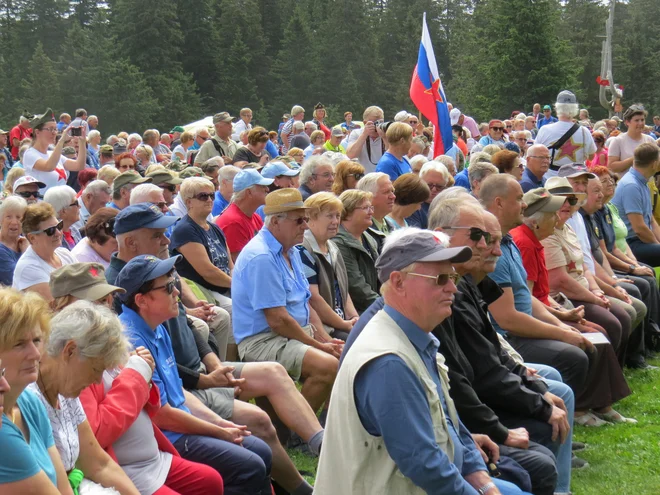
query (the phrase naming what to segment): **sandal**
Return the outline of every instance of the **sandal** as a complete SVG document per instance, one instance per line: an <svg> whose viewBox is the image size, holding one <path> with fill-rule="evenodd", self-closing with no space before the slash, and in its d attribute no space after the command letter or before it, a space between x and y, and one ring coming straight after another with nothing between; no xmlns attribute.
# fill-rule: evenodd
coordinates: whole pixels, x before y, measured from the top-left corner
<svg viewBox="0 0 660 495"><path fill-rule="evenodd" d="M592 412L595 416L601 419L611 423L624 423L635 424L639 422L636 419L632 418L627 418L622 415L613 409L606 413L602 413Z"/></svg>
<svg viewBox="0 0 660 495"><path fill-rule="evenodd" d="M574 417L574 423L582 426L589 427L599 427L611 424L608 421L601 419L592 413L590 412L583 415Z"/></svg>

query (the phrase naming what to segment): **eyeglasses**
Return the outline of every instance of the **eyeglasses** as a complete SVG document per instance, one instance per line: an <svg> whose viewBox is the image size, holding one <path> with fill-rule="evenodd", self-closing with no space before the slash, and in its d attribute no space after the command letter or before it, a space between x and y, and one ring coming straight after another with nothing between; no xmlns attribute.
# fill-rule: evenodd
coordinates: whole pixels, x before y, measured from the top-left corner
<svg viewBox="0 0 660 495"><path fill-rule="evenodd" d="M408 272L408 275L410 275L437 280L436 281L436 285L440 286L444 286L451 280L455 285L461 280L461 275L455 272L447 273L443 273L436 276L421 274L413 272Z"/></svg>
<svg viewBox="0 0 660 495"><path fill-rule="evenodd" d="M527 158L532 158L537 159L543 161L548 161L548 163L551 159L550 157L546 156L530 156Z"/></svg>
<svg viewBox="0 0 660 495"><path fill-rule="evenodd" d="M17 195L23 198L28 199L32 197L39 199L43 199L43 195L42 195L37 191L24 191L16 193Z"/></svg>
<svg viewBox="0 0 660 495"><path fill-rule="evenodd" d="M506 129L511 129L514 127L510 125L508 125L507 124Z"/></svg>
<svg viewBox="0 0 660 495"><path fill-rule="evenodd" d="M292 221L298 226L302 225L304 222L305 224L309 223L311 217L305 216L302 217L292 218L287 217L287 219Z"/></svg>
<svg viewBox="0 0 660 495"><path fill-rule="evenodd" d="M606 185L614 185L615 183L615 181L611 178L604 178L600 180L601 184Z"/></svg>
<svg viewBox="0 0 660 495"><path fill-rule="evenodd" d="M347 176L352 176L358 181L364 177L366 175L363 173L356 173L352 174L348 174Z"/></svg>
<svg viewBox="0 0 660 495"><path fill-rule="evenodd" d="M157 187L159 187L162 189L170 191L170 192L175 193L176 191L176 185L164 184Z"/></svg>
<svg viewBox="0 0 660 495"><path fill-rule="evenodd" d="M492 127L491 129L494 131L503 131L504 129L504 127Z"/></svg>
<svg viewBox="0 0 660 495"><path fill-rule="evenodd" d="M158 203L153 203L162 211L167 211L168 207L166 202L156 202Z"/></svg>
<svg viewBox="0 0 660 495"><path fill-rule="evenodd" d="M578 198L574 196L570 197L567 197L566 201L567 201L570 206L575 206L577 203L578 202Z"/></svg>
<svg viewBox="0 0 660 495"><path fill-rule="evenodd" d="M197 137L203 141L205 141L209 139L209 137L199 136Z"/></svg>
<svg viewBox="0 0 660 495"><path fill-rule="evenodd" d="M173 279L169 281L164 285L158 287L154 287L143 293L147 293L153 291L165 289L168 295L172 294L175 288L176 281Z"/></svg>
<svg viewBox="0 0 660 495"><path fill-rule="evenodd" d="M63 221L61 221L55 226L51 227L41 230L40 230L29 232L30 234L39 235L37 234L45 233L48 237L52 237L55 233L56 231L60 231L61 232L63 228Z"/></svg>
<svg viewBox="0 0 660 495"><path fill-rule="evenodd" d="M324 179L330 178L334 178L335 176L335 174L331 172L327 172L321 175L316 174L312 174L312 176L316 177L320 177Z"/></svg>
<svg viewBox="0 0 660 495"><path fill-rule="evenodd" d="M429 189L434 190L443 191L448 186L432 183L427 183L427 187L428 185Z"/></svg>
<svg viewBox="0 0 660 495"><path fill-rule="evenodd" d="M457 226L459 227L446 226L448 227L440 227L445 230L464 229L469 230L469 239L475 242L479 242L483 236L485 243L491 245L491 234L488 232L476 227L463 227Z"/></svg>
<svg viewBox="0 0 660 495"><path fill-rule="evenodd" d="M53 133L57 133L57 127L45 127L41 129L44 131Z"/></svg>
<svg viewBox="0 0 660 495"><path fill-rule="evenodd" d="M374 213L374 208L372 205L368 205L366 206L362 206L354 208L356 209L363 210L363 211L370 212Z"/></svg>
<svg viewBox="0 0 660 495"><path fill-rule="evenodd" d="M215 196L215 193L211 192L213 193L199 193L196 195L192 197L195 199L205 202L211 200L213 200Z"/></svg>

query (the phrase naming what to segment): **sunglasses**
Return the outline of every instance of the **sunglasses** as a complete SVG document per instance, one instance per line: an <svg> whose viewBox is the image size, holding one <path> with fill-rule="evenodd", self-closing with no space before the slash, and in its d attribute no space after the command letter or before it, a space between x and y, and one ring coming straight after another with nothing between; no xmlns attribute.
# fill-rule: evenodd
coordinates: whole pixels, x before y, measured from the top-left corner
<svg viewBox="0 0 660 495"><path fill-rule="evenodd" d="M494 131L503 131L504 129L504 127L492 127L491 129Z"/></svg>
<svg viewBox="0 0 660 495"><path fill-rule="evenodd" d="M156 202L158 203L153 203L162 211L167 209L167 203L165 202Z"/></svg>
<svg viewBox="0 0 660 495"><path fill-rule="evenodd" d="M199 136L198 135L198 139L202 139L200 140L205 141L209 139L209 137Z"/></svg>
<svg viewBox="0 0 660 495"><path fill-rule="evenodd" d="M207 201L212 200L215 198L215 193L200 193L196 195L195 194L194 199L205 202Z"/></svg>
<svg viewBox="0 0 660 495"><path fill-rule="evenodd" d="M491 245L491 234L488 232L476 227L453 227L449 226L440 228L448 230L451 229L465 229L469 230L469 239L475 242L479 242L483 237L487 245Z"/></svg>
<svg viewBox="0 0 660 495"><path fill-rule="evenodd" d="M165 285L157 287L154 287L145 292L146 293L153 291L165 289L168 295L172 294L175 288L176 283L174 279L168 281Z"/></svg>
<svg viewBox="0 0 660 495"><path fill-rule="evenodd" d="M421 274L413 272L409 272L408 275L411 275L426 278L432 279L436 280L436 285L440 286L444 286L451 280L455 285L461 280L461 275L455 272L447 273L443 273L436 276Z"/></svg>
<svg viewBox="0 0 660 495"><path fill-rule="evenodd" d="M356 173L352 174L348 174L348 176L352 176L358 181L364 177L366 175L363 173Z"/></svg>
<svg viewBox="0 0 660 495"><path fill-rule="evenodd" d="M578 198L576 197L567 197L566 201L567 201L570 206L574 206L577 204L578 200Z"/></svg>
<svg viewBox="0 0 660 495"><path fill-rule="evenodd" d="M303 224L304 222L305 224L309 223L310 219L310 217L306 216L302 216L304 217L299 217L294 219L286 217L297 225L299 226Z"/></svg>
<svg viewBox="0 0 660 495"><path fill-rule="evenodd" d="M175 193L176 191L176 185L165 184L158 186L162 189L170 191L171 193Z"/></svg>
<svg viewBox="0 0 660 495"><path fill-rule="evenodd" d="M445 189L446 189L446 185L442 185L433 183L427 183L427 186L430 188L428 189L442 191Z"/></svg>
<svg viewBox="0 0 660 495"><path fill-rule="evenodd" d="M80 204L76 201L75 201L69 205L67 206L70 207L80 207Z"/></svg>
<svg viewBox="0 0 660 495"><path fill-rule="evenodd" d="M30 234L39 235L37 234L45 233L48 237L52 237L55 233L56 231L60 231L61 232L63 228L63 221L61 221L55 226L51 227L41 230L40 230L29 232Z"/></svg>
<svg viewBox="0 0 660 495"><path fill-rule="evenodd" d="M32 197L39 199L43 199L43 195L42 195L37 191L24 191L16 193L17 195L23 198L28 199Z"/></svg>

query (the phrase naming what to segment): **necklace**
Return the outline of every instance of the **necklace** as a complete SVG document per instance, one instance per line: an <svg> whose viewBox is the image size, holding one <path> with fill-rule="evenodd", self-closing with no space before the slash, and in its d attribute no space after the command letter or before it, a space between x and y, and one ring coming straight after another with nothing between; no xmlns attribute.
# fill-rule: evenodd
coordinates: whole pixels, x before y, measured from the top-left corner
<svg viewBox="0 0 660 495"><path fill-rule="evenodd" d="M40 389L42 390L44 397L49 404L55 409L57 406L57 398L53 404L53 402L48 395L43 379L43 377L42 373L39 373L39 377L37 382L39 386L39 381L40 383Z"/></svg>

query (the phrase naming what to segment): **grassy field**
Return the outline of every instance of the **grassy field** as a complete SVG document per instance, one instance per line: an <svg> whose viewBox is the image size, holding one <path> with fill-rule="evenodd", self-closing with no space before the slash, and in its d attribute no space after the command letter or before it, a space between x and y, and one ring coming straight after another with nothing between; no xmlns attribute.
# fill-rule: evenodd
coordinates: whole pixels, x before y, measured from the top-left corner
<svg viewBox="0 0 660 495"><path fill-rule="evenodd" d="M578 455L589 462L590 467L573 473L572 488L574 495L660 495L660 369L651 371L626 371L626 376L633 394L616 405L616 409L625 416L637 419L639 423L633 425L625 424L594 428L576 427L573 439L587 443L587 449ZM318 460L291 450L290 454L299 470L315 473ZM306 476L308 482L313 483L314 476ZM660 359L650 363L660 367Z"/></svg>

